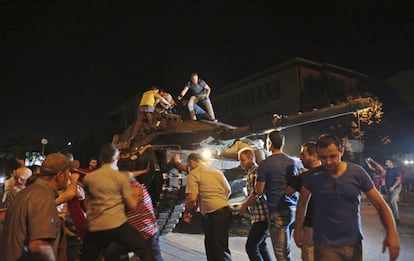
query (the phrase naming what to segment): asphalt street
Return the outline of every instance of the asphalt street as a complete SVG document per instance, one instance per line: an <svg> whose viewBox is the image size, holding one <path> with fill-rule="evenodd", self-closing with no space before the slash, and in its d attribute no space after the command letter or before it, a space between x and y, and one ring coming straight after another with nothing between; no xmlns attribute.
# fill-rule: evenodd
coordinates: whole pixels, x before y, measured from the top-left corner
<svg viewBox="0 0 414 261"><path fill-rule="evenodd" d="M178 229L160 238L160 243L163 257L165 261L192 260L190 261L206 260L203 241L204 237L198 224L195 221L193 224L185 226L192 226L192 230L188 227L186 232L184 233L183 225L179 224ZM384 230L381 224L377 213L374 207L364 199L361 205L361 213L364 233L363 248L364 261L369 261L388 260L388 253L381 253L382 249L382 241L384 237ZM401 224L397 226L401 243L401 252L398 260L406 261L413 260L414 254L414 198L412 194L409 198L400 201L400 216ZM234 235L229 238L230 249L232 254L232 259L240 261L249 260L246 254L244 247L246 236ZM301 260L300 255L300 249L296 247L292 240L293 244L291 248L293 260ZM271 241L268 237L268 245L271 251Z"/></svg>

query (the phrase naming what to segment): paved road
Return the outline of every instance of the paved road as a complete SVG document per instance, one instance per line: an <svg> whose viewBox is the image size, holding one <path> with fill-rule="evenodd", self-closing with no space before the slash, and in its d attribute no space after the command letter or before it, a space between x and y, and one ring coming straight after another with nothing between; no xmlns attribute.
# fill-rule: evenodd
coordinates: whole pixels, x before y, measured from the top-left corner
<svg viewBox="0 0 414 261"><path fill-rule="evenodd" d="M206 260L203 242L204 236L199 233L200 228L194 227L195 234L173 232L161 237L160 242L163 256L165 261L192 260L190 261ZM381 254L382 244L382 240L384 236L384 230L380 223L378 215L374 207L364 200L361 206L361 210L362 220L365 238L363 242L364 261L369 261L388 260L388 254ZM414 200L400 203L400 215L401 223L398 227L402 249L399 260L405 261L414 260ZM241 261L248 260L244 247L246 237L242 236L232 236L230 239L230 248L233 260ZM293 243L292 250L293 260L300 260L300 251ZM270 238L267 245L271 246ZM197 226L195 223L193 226Z"/></svg>

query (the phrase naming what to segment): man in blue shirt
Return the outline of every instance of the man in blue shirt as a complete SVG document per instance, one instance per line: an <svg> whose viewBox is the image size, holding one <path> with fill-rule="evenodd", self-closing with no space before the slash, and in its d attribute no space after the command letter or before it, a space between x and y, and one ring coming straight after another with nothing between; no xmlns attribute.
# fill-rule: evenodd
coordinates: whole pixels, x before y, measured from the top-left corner
<svg viewBox="0 0 414 261"><path fill-rule="evenodd" d="M370 177L362 167L352 163L341 161L344 150L337 137L329 134L324 134L317 140L317 152L322 165L309 171L303 182L296 214L294 237L295 242L298 247L303 247L303 223L306 210L306 206L311 195L315 206L313 229L314 229L314 260L362 260L362 242L363 238L360 215L361 195L363 191L372 204L377 210L386 231L386 235L383 244L383 252L388 246L390 260L396 260L399 254L400 248L399 240L394 221L390 210L382 197L375 188Z"/></svg>
<svg viewBox="0 0 414 261"><path fill-rule="evenodd" d="M203 103L212 121L217 121L214 112L212 104L209 97L211 92L211 89L207 83L203 80L198 78L198 74L194 72L191 75L190 81L186 84L178 97L178 100L181 100L190 88L192 95L188 102L188 107L191 119L197 120L196 113L194 109L194 105L195 105L199 102Z"/></svg>
<svg viewBox="0 0 414 261"><path fill-rule="evenodd" d="M275 255L277 260L292 260L290 249L290 241L293 229L295 213L297 202L297 194L296 192L289 196L284 193L288 185L293 183L301 167L298 161L297 161L282 151L285 141L285 137L283 133L279 131L274 131L268 134L267 141L268 148L271 153L271 155L259 164L258 175L256 182L256 191L259 195L264 194L267 196L267 203L269 214L269 231Z"/></svg>
<svg viewBox="0 0 414 261"><path fill-rule="evenodd" d="M401 173L400 169L395 166L395 162L391 159L387 159L385 163L386 167L385 184L387 191L387 201L392 211L394 218L398 225L399 221L398 197L401 191L401 186L402 180Z"/></svg>

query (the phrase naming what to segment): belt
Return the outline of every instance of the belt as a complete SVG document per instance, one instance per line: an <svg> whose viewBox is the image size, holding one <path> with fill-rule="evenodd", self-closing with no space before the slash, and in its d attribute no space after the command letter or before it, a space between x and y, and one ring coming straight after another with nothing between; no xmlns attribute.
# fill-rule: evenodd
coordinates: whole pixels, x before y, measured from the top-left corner
<svg viewBox="0 0 414 261"><path fill-rule="evenodd" d="M219 213L225 210L230 209L230 207L229 206L225 206L225 207L220 208L212 212L205 214L208 215Z"/></svg>

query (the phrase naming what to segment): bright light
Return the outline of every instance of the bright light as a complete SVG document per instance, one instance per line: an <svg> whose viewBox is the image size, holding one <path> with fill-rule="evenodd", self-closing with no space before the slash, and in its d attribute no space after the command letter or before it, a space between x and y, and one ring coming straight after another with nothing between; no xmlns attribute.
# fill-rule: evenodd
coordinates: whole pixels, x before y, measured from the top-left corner
<svg viewBox="0 0 414 261"><path fill-rule="evenodd" d="M203 149L201 153L202 158L206 160L208 160L212 158L212 154L211 150L205 149Z"/></svg>
<svg viewBox="0 0 414 261"><path fill-rule="evenodd" d="M402 162L406 165L413 165L414 164L414 160L405 160Z"/></svg>
<svg viewBox="0 0 414 261"><path fill-rule="evenodd" d="M73 144L69 141L67 145L70 146Z"/></svg>

